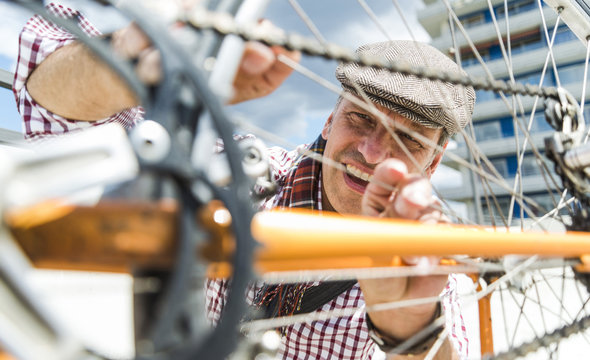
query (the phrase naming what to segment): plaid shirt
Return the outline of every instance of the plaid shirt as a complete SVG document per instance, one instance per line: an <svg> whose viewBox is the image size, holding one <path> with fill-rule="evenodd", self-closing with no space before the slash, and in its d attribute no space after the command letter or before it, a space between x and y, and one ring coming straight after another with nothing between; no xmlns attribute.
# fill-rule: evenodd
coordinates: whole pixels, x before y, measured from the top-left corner
<svg viewBox="0 0 590 360"><path fill-rule="evenodd" d="M14 94L21 114L26 138L35 139L61 134L111 122L118 122L128 129L143 118L143 110L139 107L127 110L96 122L77 121L66 119L43 108L33 100L26 88L26 80L35 68L50 54L75 40L72 35L39 16L35 16L28 21L20 35L20 43L18 60L13 87ZM371 359L376 351L376 346L369 337L365 320L364 301L360 288L357 284L317 310L322 312L346 308L358 309L354 315L322 321L292 325L285 329L278 355L285 359ZM270 209L274 207L304 207L321 211L321 166L309 158L299 155L299 149L289 152L280 148L270 148L269 155L272 179L280 185L280 194L263 202L260 209ZM466 359L468 342L456 290L456 279L449 275L449 283L441 296L451 339L460 356ZM213 323L218 322L226 300L228 283L222 280L210 280L206 285L207 318ZM81 28L90 36L97 36L101 33L77 11L53 3L46 6L50 12L63 17L76 17ZM247 297L251 303L264 284L250 288ZM319 138L310 148L317 152L323 152L323 141ZM317 285L313 283L305 286Z"/></svg>
<svg viewBox="0 0 590 360"><path fill-rule="evenodd" d="M355 284L352 289L344 292L334 299L322 306L317 312L322 312L348 308L358 309L352 316L333 318L329 320L295 324L284 329L278 358L292 359L371 359L375 353L377 346L369 337L365 319L364 300L359 285ZM299 155L299 149L290 152L280 148L270 148L269 155L272 177L280 186L278 194L263 203L261 208L268 209L275 207L303 207L321 211L321 164L308 157ZM446 318L446 325L449 330L450 338L461 358L468 358L468 340L456 291L456 277L451 274L445 289L441 295ZM219 320L226 300L228 282L223 280L209 280L206 285L207 316L210 322L215 323ZM264 285L259 283L248 291L247 298L250 303L254 303ZM320 136L308 149L321 154L325 143ZM316 286L317 282L305 286Z"/></svg>
<svg viewBox="0 0 590 360"><path fill-rule="evenodd" d="M51 54L62 47L71 43L75 40L74 36L38 15L34 15L25 25L19 36L19 51L13 86L13 90L19 112L23 120L23 129L26 139L33 140L61 134L107 123L116 122L127 128L131 127L142 119L143 111L141 107L136 107L114 115L108 118L92 122L70 120L53 113L39 105L31 96L27 90L26 85L27 78L40 63ZM91 37L101 35L100 31L96 28L79 12L63 6L52 3L45 7L54 15L66 18L77 18L79 27ZM91 87L94 84L86 84Z"/></svg>

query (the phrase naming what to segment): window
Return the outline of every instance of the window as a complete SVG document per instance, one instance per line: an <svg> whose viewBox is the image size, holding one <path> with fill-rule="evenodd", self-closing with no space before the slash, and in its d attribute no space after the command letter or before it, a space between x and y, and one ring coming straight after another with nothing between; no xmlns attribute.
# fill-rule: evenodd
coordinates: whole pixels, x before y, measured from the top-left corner
<svg viewBox="0 0 590 360"><path fill-rule="evenodd" d="M540 169L535 155L533 154L526 154L523 158L521 166L522 175L523 177L541 174L541 170Z"/></svg>
<svg viewBox="0 0 590 360"><path fill-rule="evenodd" d="M496 99L496 96L494 92L493 91L483 90L480 90L476 91L476 99L478 103L484 102Z"/></svg>
<svg viewBox="0 0 590 360"><path fill-rule="evenodd" d="M537 208L531 204L528 204L533 213L537 216L542 216L554 209L560 201L560 194L555 193L551 194L545 193L540 194L532 194L528 196L541 207ZM562 215L567 215L568 213L567 207L564 207L558 212ZM569 196L563 201L567 201L570 196ZM526 218L530 216L525 215Z"/></svg>
<svg viewBox="0 0 590 360"><path fill-rule="evenodd" d="M542 42L541 32L539 27L538 27L531 30L512 36L510 47L512 56L513 55L544 47L544 42ZM499 42L496 40L484 43L480 43L476 46L479 53L484 60L490 60L501 59L503 56ZM476 57L469 46L461 47L461 52L462 65L466 67L477 63ZM506 43L506 39L502 40Z"/></svg>
<svg viewBox="0 0 590 360"><path fill-rule="evenodd" d="M525 194L525 196L533 200L538 206L533 206L531 202L526 202L526 206L532 213L532 215L540 217L551 211L559 202L561 196L557 193L538 193L534 194ZM491 217L488 202L492 210L496 221L500 221L501 217L498 213L498 209L496 206L492 197L488 197L487 202L485 197L481 197L482 211L487 220L490 221ZM507 216L510 203L510 196L502 196L495 198L503 215ZM513 214L520 214L521 207L518 201L514 202ZM559 212L562 215L567 215L568 213L567 207L563 207ZM530 218L531 214L527 211L524 211L524 218ZM564 200L564 202L568 200L569 196Z"/></svg>
<svg viewBox="0 0 590 360"><path fill-rule="evenodd" d="M474 125L474 129L476 141L484 141L501 138L502 134L500 123L497 121L490 121L492 122L479 123Z"/></svg>
<svg viewBox="0 0 590 360"><path fill-rule="evenodd" d="M509 16L512 16L532 9L536 6L534 0L523 0L519 1L514 1L508 4L507 3L507 8ZM504 18L506 14L506 8L503 4L495 8L496 14L496 18L499 19Z"/></svg>
<svg viewBox="0 0 590 360"><path fill-rule="evenodd" d="M465 28L473 27L477 25L485 23L486 20L483 12L479 12L481 13L472 14L460 19L461 22Z"/></svg>
<svg viewBox="0 0 590 360"><path fill-rule="evenodd" d="M462 66L466 67L472 65L477 64L479 63L474 53L470 51L470 48L469 51L465 52L466 53L461 54L461 58ZM477 49L480 55L484 61L490 60L490 53L489 48L485 48L483 49Z"/></svg>
<svg viewBox="0 0 590 360"><path fill-rule="evenodd" d="M579 64L574 64L558 68L558 75L561 83L564 84L574 83L583 81L584 77L585 66L584 63L577 63ZM587 75L590 79L590 68Z"/></svg>
<svg viewBox="0 0 590 360"><path fill-rule="evenodd" d="M533 123L531 127L531 132L542 132L552 130L554 129L551 126L547 121L544 113L544 109L537 109L534 116L533 121Z"/></svg>
<svg viewBox="0 0 590 360"><path fill-rule="evenodd" d="M539 86L541 81L541 73L539 72L534 72L536 73L531 73L524 75L520 75L514 78L517 83L521 83ZM546 72L544 77L543 78L543 82L540 86L551 86L553 85L552 80L550 73Z"/></svg>
<svg viewBox="0 0 590 360"><path fill-rule="evenodd" d="M557 32L555 35L554 45L561 43L570 41L574 40L578 40L575 34L566 26L562 26L558 27ZM552 33L550 33L550 36L552 36Z"/></svg>
<svg viewBox="0 0 590 360"><path fill-rule="evenodd" d="M485 218L489 220L493 216L490 214L495 214L494 218L498 221L501 217L498 213L498 208L496 205L496 201L499 206L501 212L504 217L507 217L508 211L510 204L510 197L496 197L495 202L493 197L486 198L481 198L482 207L482 211ZM492 210L491 212L488 206L488 202Z"/></svg>
<svg viewBox="0 0 590 360"><path fill-rule="evenodd" d="M511 40L511 49L512 55L516 55L516 54L535 49L540 48L544 45L541 41L541 34L538 28L537 31L517 39Z"/></svg>
<svg viewBox="0 0 590 360"><path fill-rule="evenodd" d="M487 164L482 161L482 166L484 170L485 171L490 174L494 176L495 176L496 172L501 175L504 179L505 178L509 176L507 160L504 158L497 158L495 159L489 159L489 161L493 167L494 167L495 171L491 169L490 168Z"/></svg>

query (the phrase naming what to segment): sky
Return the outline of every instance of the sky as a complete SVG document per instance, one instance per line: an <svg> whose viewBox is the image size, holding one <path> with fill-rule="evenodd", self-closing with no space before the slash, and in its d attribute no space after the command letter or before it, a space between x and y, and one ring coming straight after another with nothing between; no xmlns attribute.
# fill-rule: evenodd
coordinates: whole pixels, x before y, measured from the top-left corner
<svg viewBox="0 0 590 360"><path fill-rule="evenodd" d="M257 124L295 143L308 142L316 137L322 124L332 108L336 95L305 79L301 75L295 74L275 93L264 99L233 107L229 109L255 119ZM327 40L352 49L364 43L386 40L355 0L299 0L300 5L313 21ZM27 11L13 6L4 0L0 0L0 11L3 20L0 25L0 68L13 71L16 62L18 47L18 33L30 15ZM272 0L264 16L280 27L290 32L298 32L312 38L311 34L286 0ZM407 31L403 26L390 0L371 0L371 7L382 23L391 25L388 30L398 38L409 38ZM9 91L0 91L0 107L2 111L1 127L20 131L20 121L15 109L14 100ZM102 29L116 27L124 22L111 16L105 16L96 11L96 7L86 1L60 1L66 4L74 4ZM312 69L333 82L336 63L318 59L304 58L302 64ZM421 2L406 0L399 3L413 16L412 9L421 6ZM428 40L426 33L420 28L416 36L422 40ZM415 18L408 21L415 23Z"/></svg>
<svg viewBox="0 0 590 360"><path fill-rule="evenodd" d="M0 68L6 70L13 72L15 68L18 49L18 34L20 30L30 16L30 13L19 8L13 6L4 1L0 1L0 36ZM11 91L0 87L0 128L8 129L16 131L21 131L20 116L17 112L14 97Z"/></svg>
<svg viewBox="0 0 590 360"><path fill-rule="evenodd" d="M238 115L267 130L285 139L290 144L310 143L319 135L323 125L333 108L337 95L295 72L276 92L264 98L229 107L230 113ZM382 33L356 0L298 0L299 4L318 28L327 41L353 50L362 44L387 40L387 36L397 39L410 39L411 35L404 25L391 0L373 0L367 1L379 20L386 27L388 34ZM31 14L27 11L8 3L6 0L0 0L0 45L0 68L14 72L18 49L18 33ZM289 32L295 32L311 38L313 35L293 9L287 0L271 0L264 16L277 26ZM62 1L66 5L75 6L103 31L107 32L123 26L126 22L122 17L112 12L106 14L100 11L100 6L90 1ZM21 124L12 92L0 88L0 128L21 131ZM423 6L422 1L406 0L398 0L417 40L428 42L430 38L416 20L416 14ZM304 56L301 63L337 86L334 74L336 62L317 58ZM454 173L441 167L438 172L446 178ZM454 181L461 181L459 176L455 176Z"/></svg>

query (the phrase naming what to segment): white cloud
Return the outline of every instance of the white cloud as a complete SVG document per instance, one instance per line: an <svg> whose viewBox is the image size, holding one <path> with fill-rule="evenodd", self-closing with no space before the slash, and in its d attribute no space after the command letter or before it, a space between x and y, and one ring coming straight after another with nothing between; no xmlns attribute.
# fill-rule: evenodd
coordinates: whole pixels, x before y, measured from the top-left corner
<svg viewBox="0 0 590 360"><path fill-rule="evenodd" d="M0 45L0 56L10 59L11 65L9 70L13 71L18 54L18 36L21 30L33 13L23 7L19 6L0 0ZM106 12L104 7L93 2L89 1L63 1L51 1L80 10L85 15L102 31L111 31L124 25L127 21L117 12L113 10Z"/></svg>
<svg viewBox="0 0 590 360"><path fill-rule="evenodd" d="M305 98L302 94L294 92L283 91L275 93L271 96L239 105L231 109L231 111L243 117L254 125L263 129L286 141L297 145L296 139L304 139L308 126L308 122L306 116L308 112L308 106ZM270 141L265 141L270 144Z"/></svg>
<svg viewBox="0 0 590 360"><path fill-rule="evenodd" d="M385 41L389 38L398 40L403 39L412 39L412 35L419 41L427 42L431 39L426 32L419 26L414 12L408 11L404 15L411 29L408 29L405 25L396 9L392 5L386 7L387 11L376 13L380 26L376 24L370 19L366 13L361 13L355 21L346 22L342 23L340 28L332 30L331 35L336 43L343 44L348 44L352 48L356 48L364 44L380 41ZM384 28L386 33L381 30L380 25ZM414 3L411 7L415 7Z"/></svg>

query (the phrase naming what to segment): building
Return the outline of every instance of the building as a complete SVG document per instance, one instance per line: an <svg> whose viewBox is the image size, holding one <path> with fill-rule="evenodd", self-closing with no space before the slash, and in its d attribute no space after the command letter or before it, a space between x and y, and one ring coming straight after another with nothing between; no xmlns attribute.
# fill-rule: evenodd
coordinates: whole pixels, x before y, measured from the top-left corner
<svg viewBox="0 0 590 360"><path fill-rule="evenodd" d="M540 12L538 0L507 0L508 18L503 0L491 0L497 28L486 0L458 0L451 3L457 16L491 73L496 79L509 80L510 76L497 34L501 32L506 53L510 53L514 79L518 82L540 85L543 67L548 53L547 44L557 20L556 12L544 3ZM512 188L517 177L517 165L516 140L522 146L525 137L513 120L511 113L499 94L489 91L477 91L477 100L474 112L472 130L481 152L485 154L498 172ZM457 48L463 68L472 76L487 76L459 28L450 21L444 2L432 0L425 0L425 9L419 13L419 20L432 38L432 45L455 58ZM504 217L508 216L511 200L507 190L493 184L488 187L469 170L460 167L446 156L445 164L461 171L463 183L440 191L445 198L466 203L470 219L479 222L502 221L491 198L486 201L485 193L495 192ZM582 94L586 48L577 36L560 22L555 37L553 50L558 76L554 74L551 64L543 78L543 85L557 86L558 81L579 100ZM551 209L555 207L547 188L541 169L529 145L522 160L522 181L524 193L546 209ZM542 154L544 147L544 139L552 130L545 120L542 100L540 100L532 117L531 139ZM521 118L528 124L535 102L534 97L520 97L524 114ZM472 162L474 157L468 153L464 140L459 138L457 148L450 151ZM521 216L521 207L516 202L513 212L515 217ZM586 91L586 104L590 98L590 91ZM585 110L585 118L590 119L590 111ZM523 218L529 218L531 214L523 213ZM533 209L537 216L544 213ZM512 98L508 96L508 102L512 105ZM553 174L553 164L548 163ZM543 21L549 29L547 33Z"/></svg>

